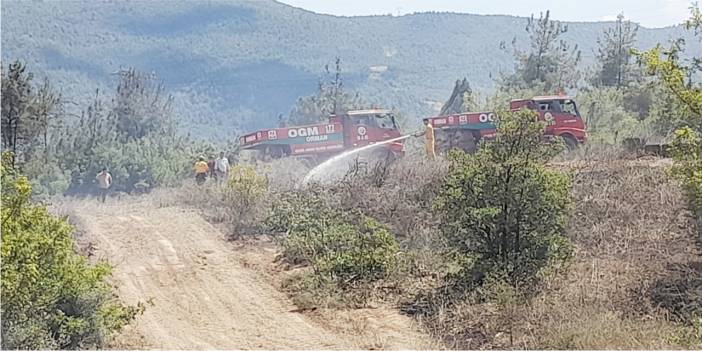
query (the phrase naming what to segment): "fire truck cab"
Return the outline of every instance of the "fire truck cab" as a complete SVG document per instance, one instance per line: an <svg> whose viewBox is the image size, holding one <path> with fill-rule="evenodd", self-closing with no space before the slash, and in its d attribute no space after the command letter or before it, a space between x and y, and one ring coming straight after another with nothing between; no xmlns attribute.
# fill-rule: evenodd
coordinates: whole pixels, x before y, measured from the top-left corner
<svg viewBox="0 0 702 351"><path fill-rule="evenodd" d="M546 127L545 134L556 137L561 137L569 148L573 148L580 144L585 143L587 139L585 125L578 110L576 102L568 96L562 95L554 95L552 96L538 96L531 99L515 99L510 102L510 110L515 111L523 108L527 108L536 111L539 115L539 119L546 123Z"/></svg>
<svg viewBox="0 0 702 351"><path fill-rule="evenodd" d="M546 122L544 134L546 138L562 138L568 148L572 149L585 142L587 138L585 126L574 100L564 95L556 95L552 96L539 96L528 99L515 99L510 102L510 110L515 111L525 108L535 111L538 115L539 120ZM495 112L467 112L443 116L425 118L424 121L431 123L435 130L437 151L443 153L455 148L471 153L476 151L479 141L493 139L496 135L496 127L495 122L498 116Z"/></svg>
<svg viewBox="0 0 702 351"><path fill-rule="evenodd" d="M340 116L334 115L330 116L330 123L342 123L345 136L344 140L346 148L356 148L401 136L393 111L381 109L371 109L369 110L359 110L349 111L345 114ZM392 145L388 145L393 151L402 152L402 144Z"/></svg>

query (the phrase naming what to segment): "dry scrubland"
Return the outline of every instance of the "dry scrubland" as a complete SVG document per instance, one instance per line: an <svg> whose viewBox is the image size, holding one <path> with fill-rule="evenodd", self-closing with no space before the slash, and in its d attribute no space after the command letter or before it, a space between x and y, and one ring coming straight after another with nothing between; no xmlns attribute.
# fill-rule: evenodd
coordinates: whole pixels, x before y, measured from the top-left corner
<svg viewBox="0 0 702 351"><path fill-rule="evenodd" d="M233 245L213 245L227 257L236 257L236 270L243 269L256 276L256 283L277 290L265 294L286 293L291 302L306 321L339 338L332 344L318 346L375 348L412 347L484 348L495 347L555 348L661 348L700 347L699 341L691 337L692 330L678 322L687 318L693 304L699 304L702 270L697 232L678 186L665 172L669 161L655 158L623 157L614 152L595 152L586 150L552 163L553 167L573 175L573 207L567 235L575 245L575 254L569 265L547 275L539 285L540 292L523 304L511 301L474 303L418 298L441 285L442 276L450 269L438 254L442 244L437 240L436 219L432 213L432 202L448 166L444 161L430 162L409 156L390 167L374 167L356 163L347 176L332 186L313 185L309 188L294 190L296 182L304 176L307 168L291 159L257 167L259 172L267 175L270 182L265 194L244 209L226 202L219 187L209 184L203 189L188 185L175 189L162 189L137 201L147 208L190 208L186 216L176 221L197 221L199 214L213 226L203 234L222 235L235 240ZM301 289L294 284L308 268L288 262L279 255L281 236L268 231L263 223L271 205L285 192L313 190L341 209L357 208L387 225L398 240L401 249L396 270L382 280L344 293ZM162 315L153 318L169 319L170 310L149 307ZM121 199L113 207L133 206L134 199ZM194 281L187 289L211 289ZM83 226L89 233L101 220L90 217L98 222ZM429 337L414 331L416 322ZM175 280L161 282L167 286L182 283ZM246 213L242 219L231 213ZM264 346L284 346L270 342Z"/></svg>
<svg viewBox="0 0 702 351"><path fill-rule="evenodd" d="M664 348L673 346L677 334L671 321L680 320L685 309L700 292L688 290L699 285L700 274L699 265L700 254L695 227L685 207L685 200L678 187L666 174L664 165L657 159L633 161L611 159L604 161L574 162L564 167L574 172L573 194L575 206L567 234L578 248L568 273L547 283L546 289L528 305L517 310L517 319L525 322L518 327L519 342L526 346L565 348Z"/></svg>

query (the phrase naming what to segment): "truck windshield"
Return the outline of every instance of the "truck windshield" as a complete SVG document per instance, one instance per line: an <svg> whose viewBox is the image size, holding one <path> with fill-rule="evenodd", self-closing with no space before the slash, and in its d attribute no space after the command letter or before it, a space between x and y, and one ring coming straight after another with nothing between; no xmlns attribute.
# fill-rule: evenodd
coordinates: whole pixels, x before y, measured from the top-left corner
<svg viewBox="0 0 702 351"><path fill-rule="evenodd" d="M369 115L355 116L352 118L353 124L357 125L361 124L373 127L384 129L397 129L395 122L394 115L387 113L389 114L379 114Z"/></svg>
<svg viewBox="0 0 702 351"><path fill-rule="evenodd" d="M393 115L391 114L379 114L374 116L378 127L384 129L397 129L395 124L395 120Z"/></svg>
<svg viewBox="0 0 702 351"><path fill-rule="evenodd" d="M558 100L551 100L549 101L538 101L538 107L540 111L549 111L557 113L562 112L562 107Z"/></svg>
<svg viewBox="0 0 702 351"><path fill-rule="evenodd" d="M573 100L564 100L561 105L562 107L563 112L568 113L574 116L579 116L579 115L576 104Z"/></svg>

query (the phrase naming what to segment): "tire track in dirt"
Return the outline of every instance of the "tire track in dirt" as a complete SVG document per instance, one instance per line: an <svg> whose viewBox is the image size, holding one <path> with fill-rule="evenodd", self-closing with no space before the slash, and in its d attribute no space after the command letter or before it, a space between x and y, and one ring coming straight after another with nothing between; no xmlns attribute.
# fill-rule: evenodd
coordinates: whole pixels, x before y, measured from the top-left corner
<svg viewBox="0 0 702 351"><path fill-rule="evenodd" d="M340 335L336 335L311 321L301 314L290 311L296 309L283 294L267 283L253 271L242 267L232 246L225 241L221 233L195 213L174 207L164 208L151 208L143 204L98 205L91 201L75 203L71 209L76 220L97 248L95 255L108 260L114 266L113 278L121 298L130 304L150 301L144 314L136 320L135 331L143 338L141 347L172 349L320 349L353 347L353 342Z"/></svg>

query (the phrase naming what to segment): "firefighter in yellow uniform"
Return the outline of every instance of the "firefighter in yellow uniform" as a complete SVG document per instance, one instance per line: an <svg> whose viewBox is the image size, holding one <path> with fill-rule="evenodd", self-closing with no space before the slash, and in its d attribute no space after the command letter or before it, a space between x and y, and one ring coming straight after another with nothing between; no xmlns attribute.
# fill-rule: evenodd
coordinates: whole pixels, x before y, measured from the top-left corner
<svg viewBox="0 0 702 351"><path fill-rule="evenodd" d="M205 161L204 157L200 157L198 161L194 164L193 169L195 172L196 184L201 185L205 182L207 173L209 169L209 167Z"/></svg>
<svg viewBox="0 0 702 351"><path fill-rule="evenodd" d="M428 119L425 123L425 146L428 159L434 160L436 158L435 149L435 138L433 126Z"/></svg>
<svg viewBox="0 0 702 351"><path fill-rule="evenodd" d="M436 159L435 146L435 138L433 126L429 120L425 120L425 130L422 132L417 132L413 135L416 137L419 137L423 135L425 136L425 148L428 158L432 160Z"/></svg>

